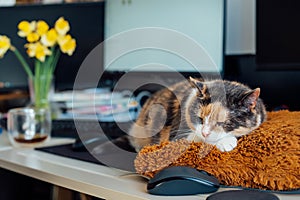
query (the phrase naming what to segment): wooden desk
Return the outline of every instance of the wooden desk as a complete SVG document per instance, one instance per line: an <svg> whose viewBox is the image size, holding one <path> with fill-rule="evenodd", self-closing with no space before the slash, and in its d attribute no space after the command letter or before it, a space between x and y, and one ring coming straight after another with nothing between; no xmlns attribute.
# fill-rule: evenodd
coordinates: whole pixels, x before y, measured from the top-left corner
<svg viewBox="0 0 300 200"><path fill-rule="evenodd" d="M125 200L134 200L149 199L153 200L160 199L164 200L170 199L205 200L208 195L185 196L184 198L179 196L168 197L151 195L146 192L146 181L138 176L129 176L128 172L95 164L90 163L77 160L54 155L38 151L28 148L14 148L10 145L5 132L0 135L0 167L37 179L59 186L71 189L82 193L87 194L105 199L112 200L120 199ZM293 200L300 199L300 195L276 195L282 200ZM51 144L65 143L69 143L73 141L69 139L52 139ZM220 189L219 191L226 190L224 189Z"/></svg>

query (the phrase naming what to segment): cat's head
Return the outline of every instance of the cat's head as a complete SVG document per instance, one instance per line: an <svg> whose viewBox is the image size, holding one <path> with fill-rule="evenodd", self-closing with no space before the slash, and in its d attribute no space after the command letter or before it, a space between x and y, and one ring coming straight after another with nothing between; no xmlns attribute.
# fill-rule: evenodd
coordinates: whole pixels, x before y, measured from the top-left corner
<svg viewBox="0 0 300 200"><path fill-rule="evenodd" d="M185 110L185 114L187 125L193 130L196 138L212 143L229 134L233 135L237 137L247 134L259 126L265 120L265 108L260 97L259 99L260 91L259 87L253 90L246 86L240 83L220 80L209 81L207 82L202 82L196 79L190 78L190 82L192 86L192 92L186 101Z"/></svg>

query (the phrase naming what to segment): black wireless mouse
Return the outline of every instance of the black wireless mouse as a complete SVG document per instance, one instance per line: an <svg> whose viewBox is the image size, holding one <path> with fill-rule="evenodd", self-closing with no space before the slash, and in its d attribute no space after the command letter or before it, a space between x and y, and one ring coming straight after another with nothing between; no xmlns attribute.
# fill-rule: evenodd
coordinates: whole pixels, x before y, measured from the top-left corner
<svg viewBox="0 0 300 200"><path fill-rule="evenodd" d="M147 185L147 189L150 194L161 195L189 195L211 193L217 191L220 185L218 180L213 176L203 171L199 171L195 168L183 166L173 166L161 170L151 179L149 181Z"/></svg>
<svg viewBox="0 0 300 200"><path fill-rule="evenodd" d="M273 194L265 192L266 191L250 190L228 190L230 191L217 192L219 193L211 194L208 198L207 196L206 200L229 200L227 199L234 200L275 200L279 200L279 198Z"/></svg>

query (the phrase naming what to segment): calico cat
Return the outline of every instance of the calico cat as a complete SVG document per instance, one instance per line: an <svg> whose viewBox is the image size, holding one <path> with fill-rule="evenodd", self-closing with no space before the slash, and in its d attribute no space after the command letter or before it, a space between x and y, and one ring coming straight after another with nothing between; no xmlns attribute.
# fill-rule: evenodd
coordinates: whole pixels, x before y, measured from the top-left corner
<svg viewBox="0 0 300 200"><path fill-rule="evenodd" d="M262 101L259 97L260 93L260 88L252 89L240 83L222 80L213 80L204 82L198 79L190 78L190 79L176 84L168 88L163 89L157 92L148 99L141 110L137 119L129 131L130 138L130 142L137 152L145 145L154 144L158 144L163 141L174 140L184 138L190 141L201 141L215 145L221 151L232 151L237 145L237 138L247 134L258 127L266 118L266 110Z"/></svg>

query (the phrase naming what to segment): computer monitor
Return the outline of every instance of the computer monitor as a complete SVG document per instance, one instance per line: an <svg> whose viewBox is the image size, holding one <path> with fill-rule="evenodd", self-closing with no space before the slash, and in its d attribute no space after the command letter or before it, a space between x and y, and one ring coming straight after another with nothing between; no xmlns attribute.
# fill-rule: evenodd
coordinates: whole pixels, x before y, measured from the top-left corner
<svg viewBox="0 0 300 200"><path fill-rule="evenodd" d="M33 64L31 59L26 55L24 47L25 42L24 38L20 38L17 34L17 26L20 21L25 20L29 21L42 19L48 23L50 27L53 27L56 20L62 16L70 23L70 34L76 39L77 47L72 57L61 53L57 66L54 76L55 76L55 90L63 90L72 89L77 72L87 55L100 43L104 41L104 28L105 6L105 2L97 2L95 3L74 3L35 5L26 5L7 7L0 7L0 35L6 35L10 37L11 41L19 50L24 56L29 63ZM0 61L0 83L4 86L0 88L0 92L21 89L27 90L27 76L21 65L12 52L8 52ZM95 63L101 69L103 68L102 63ZM83 87L89 88L89 83L85 83Z"/></svg>
<svg viewBox="0 0 300 200"><path fill-rule="evenodd" d="M300 1L296 0L288 0L284 1L278 0L256 0L256 60L258 69L265 70L280 70L284 71L289 70L300 70L300 59L299 55L300 39L300 26L298 26L300 15L299 8L300 10Z"/></svg>
<svg viewBox="0 0 300 200"><path fill-rule="evenodd" d="M223 72L224 52L224 42L225 0L192 0L188 2L181 0L157 1L134 1L130 2L114 1L107 1L106 6L105 29L105 41L104 67L106 72L120 72L119 76L121 77L125 75L129 81L124 81L119 87L121 88L130 89L141 83L155 82L155 80L162 80L167 84L172 84L178 81L178 72L184 76L190 76L209 75L220 78Z"/></svg>

